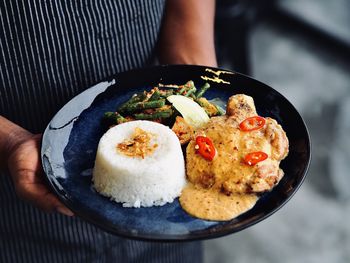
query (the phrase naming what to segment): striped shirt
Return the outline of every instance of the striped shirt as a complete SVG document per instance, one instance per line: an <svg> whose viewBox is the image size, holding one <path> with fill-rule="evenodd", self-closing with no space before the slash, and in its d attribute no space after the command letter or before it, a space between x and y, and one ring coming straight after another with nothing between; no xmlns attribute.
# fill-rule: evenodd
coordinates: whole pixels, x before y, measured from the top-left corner
<svg viewBox="0 0 350 263"><path fill-rule="evenodd" d="M164 0L96 0L92 1L84 0L65 1L53 0L0 0L0 114L34 133L42 132L53 115L72 97L106 77L118 72L143 66L152 60L164 7ZM121 238L106 233L76 217L71 218L58 214L47 214L17 198L9 176L0 173L0 263L15 262L181 262L201 262L201 244L197 242L181 243L159 243L135 241Z"/></svg>

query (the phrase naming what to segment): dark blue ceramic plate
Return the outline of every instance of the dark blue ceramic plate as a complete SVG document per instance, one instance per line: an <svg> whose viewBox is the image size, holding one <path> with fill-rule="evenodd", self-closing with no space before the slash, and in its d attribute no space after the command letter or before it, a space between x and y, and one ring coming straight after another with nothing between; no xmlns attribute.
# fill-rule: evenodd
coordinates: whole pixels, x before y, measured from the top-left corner
<svg viewBox="0 0 350 263"><path fill-rule="evenodd" d="M221 72L217 69L198 66L190 66L177 65L154 67L120 73L107 80L92 87L69 101L56 115L49 124L43 136L42 149L42 162L49 184L64 204L72 210L76 215L109 232L125 237L146 240L178 241L214 238L233 233L248 227L264 219L272 214L287 202L297 190L304 180L310 161L310 142L307 129L300 115L289 101L269 86L243 75L228 71ZM279 185L270 192L263 195L251 210L230 221L224 222L216 222L201 220L190 216L183 211L177 199L172 203L161 207L143 208L124 208L120 205L98 194L93 188L91 182L91 173L99 140L105 131L101 126L100 119L104 112L115 110L117 105L125 101L135 92L151 88L159 83L168 84L182 84L189 80L193 80L197 86L203 85L206 80L212 85L205 95L208 99L219 98L225 102L232 94L243 93L254 97L258 113L263 116L270 116L278 121L283 127L286 132L290 142L290 152L288 156L281 164L285 174Z"/></svg>

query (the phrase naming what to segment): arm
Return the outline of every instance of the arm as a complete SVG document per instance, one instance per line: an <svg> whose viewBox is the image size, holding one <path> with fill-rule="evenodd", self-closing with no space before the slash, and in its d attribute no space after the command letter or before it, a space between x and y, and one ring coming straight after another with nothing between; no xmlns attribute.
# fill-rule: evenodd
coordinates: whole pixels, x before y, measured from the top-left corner
<svg viewBox="0 0 350 263"><path fill-rule="evenodd" d="M213 66L217 66L214 41L215 0L168 0L166 6L163 22L160 34L159 45L159 61L163 64L193 64Z"/></svg>
<svg viewBox="0 0 350 263"><path fill-rule="evenodd" d="M16 192L19 197L33 204L47 212L56 211L66 215L73 215L71 211L65 207L47 187L43 179L43 173L40 160L40 147L41 135L35 135L13 123L0 115L0 169L8 169L8 170L15 187Z"/></svg>

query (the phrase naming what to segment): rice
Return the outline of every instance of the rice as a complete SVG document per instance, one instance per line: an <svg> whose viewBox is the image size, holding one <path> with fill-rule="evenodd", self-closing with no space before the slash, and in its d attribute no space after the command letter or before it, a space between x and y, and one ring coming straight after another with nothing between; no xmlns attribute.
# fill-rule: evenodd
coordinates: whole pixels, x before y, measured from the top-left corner
<svg viewBox="0 0 350 263"><path fill-rule="evenodd" d="M101 138L98 146L94 169L93 170L93 181L95 189L101 194L106 196L117 202L122 203L124 207L142 207L159 206L173 202L174 199L179 196L186 182L185 175L185 168L184 159L179 141L174 132L167 126L157 123L149 121L132 121L115 126L108 130ZM131 137L137 127L148 133L152 134L151 144L156 146L153 152L144 156L144 158L128 156L117 150L117 145Z"/></svg>

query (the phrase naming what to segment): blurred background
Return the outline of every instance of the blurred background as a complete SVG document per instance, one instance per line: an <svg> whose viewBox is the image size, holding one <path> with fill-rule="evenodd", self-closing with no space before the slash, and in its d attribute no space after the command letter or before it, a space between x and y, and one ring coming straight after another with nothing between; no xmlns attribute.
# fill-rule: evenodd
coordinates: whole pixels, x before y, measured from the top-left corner
<svg viewBox="0 0 350 263"><path fill-rule="evenodd" d="M249 0L231 1L217 0L217 12L216 25L219 66L247 74L271 86L292 102L304 119L308 127L312 142L312 160L306 180L294 197L276 213L260 223L238 233L221 238L205 241L205 262L264 263L290 262L321 263L325 262L342 263L350 262L350 171L350 85L350 0Z"/></svg>

